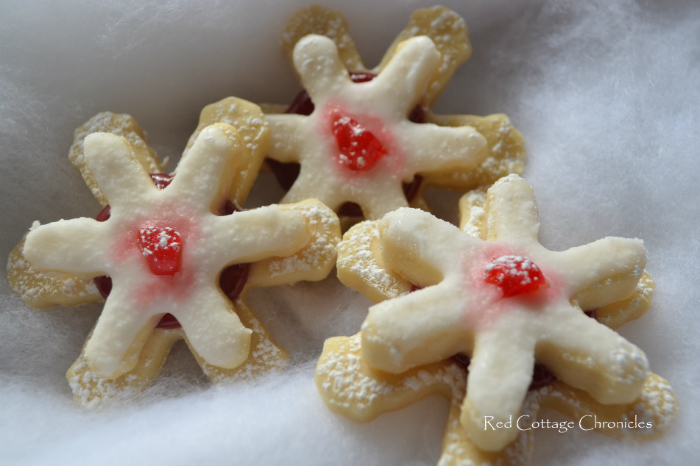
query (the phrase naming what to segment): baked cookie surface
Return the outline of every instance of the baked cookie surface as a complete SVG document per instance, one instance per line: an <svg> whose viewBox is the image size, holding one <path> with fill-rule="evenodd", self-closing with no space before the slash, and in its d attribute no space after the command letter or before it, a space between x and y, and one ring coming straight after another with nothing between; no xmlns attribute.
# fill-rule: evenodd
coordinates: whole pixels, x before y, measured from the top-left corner
<svg viewBox="0 0 700 466"><path fill-rule="evenodd" d="M325 278L335 263L335 246L340 236L338 220L334 213L318 201L308 200L295 204L242 211L236 205L243 202L257 174L267 142L267 126L258 107L239 99L228 98L224 117L231 122L199 127L174 176L148 171L161 168L153 163L145 163L129 140L139 136L136 124L127 116L100 114L85 127L102 130L94 132L81 128L76 134L77 157L71 157L98 198L108 202L96 220L83 218L35 226L9 257L10 283L28 304L38 307L79 304L105 298L106 305L82 352L67 374L77 402L94 407L109 398L129 396L148 386L156 378L174 341L184 338L206 374L215 382L246 378L285 367L287 358L244 300L249 288ZM256 145L241 137L240 132L257 134ZM208 117L206 108L202 119L205 124Z"/></svg>
<svg viewBox="0 0 700 466"><path fill-rule="evenodd" d="M450 419L443 443L443 461L450 465L469 460L481 465L492 461L524 465L531 452L532 439L515 425L504 426L510 419L532 419L539 406L551 407L578 419L591 415L610 422L622 422L622 428L601 431L616 437L651 438L666 430L677 411L677 402L667 381L649 372L644 354L610 329L590 318L593 313L598 321L616 327L643 314L650 307L653 282L644 269L644 255L641 241L610 238L561 253L546 252L537 242L537 208L530 186L514 174L490 187L466 194L461 201L461 230L418 210L401 209L379 221L359 223L348 231L339 245L338 274L340 280L379 304L372 307L359 335L328 340L316 371L317 386L329 408L355 420L365 421L435 393L451 400ZM501 423L502 428L486 429L485 422ZM627 423L631 418L644 423L641 429ZM468 367L468 376L457 371Z"/></svg>
<svg viewBox="0 0 700 466"><path fill-rule="evenodd" d="M272 124L271 166L283 186L290 190L284 200L292 201L310 195L318 197L342 215L378 219L385 213L407 205L427 209L423 194L426 187L467 190L493 182L504 174L522 172L525 150L522 136L502 114L481 117L469 115L440 116L433 113L431 108L459 65L469 58L471 49L464 20L448 8L435 7L414 11L405 29L396 38L377 67L370 70L364 65L349 34L345 20L340 13L320 6L314 6L300 11L289 20L282 38L283 48L305 89L290 106L262 105ZM312 62L324 63L328 69L322 73L313 70ZM360 132L364 135L355 140L345 135ZM463 142L468 134L473 141Z"/></svg>

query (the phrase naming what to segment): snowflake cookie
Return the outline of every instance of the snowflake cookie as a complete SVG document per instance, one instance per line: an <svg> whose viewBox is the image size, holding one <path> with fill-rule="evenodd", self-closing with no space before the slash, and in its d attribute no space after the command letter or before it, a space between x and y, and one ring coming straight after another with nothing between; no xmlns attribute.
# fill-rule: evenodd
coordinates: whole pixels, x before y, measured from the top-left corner
<svg viewBox="0 0 700 466"><path fill-rule="evenodd" d="M361 337L359 333L350 337L336 337L327 339L316 370L317 387L329 409L357 422L368 422L385 413L401 409L432 395L442 396L449 401L449 410L438 466L526 466L530 464L534 449L534 436L540 425L551 421L537 418L540 408L551 408L573 420L567 422L566 428L571 429L569 422L573 422L574 429L596 430L614 438L643 441L658 437L666 431L677 413L678 403L668 382L657 374L650 374L639 397L631 403L614 405L603 405L586 393L553 378L545 385L539 387L533 384L527 394L520 414L515 420L521 428L516 439L499 452L480 450L470 438L460 421L461 407L464 397L468 374L462 358L452 358L418 367L400 374L392 374L371 368L363 360L361 352Z"/></svg>
<svg viewBox="0 0 700 466"><path fill-rule="evenodd" d="M643 432L663 432L675 413L676 402L666 381L649 373L643 353L606 326L598 324L581 310L594 311L597 321L615 327L644 313L650 307L653 281L644 271L644 251L641 241L610 238L563 252L546 251L537 241L537 206L530 186L516 175L509 175L489 189L469 193L461 199L461 230L416 209L401 209L376 222L362 222L348 231L339 246L338 273L340 280L380 304L371 307L354 350L337 350L338 345L329 340L324 354L356 354L332 371L326 358L322 357L317 370L317 384L328 406L356 420L367 420L433 393L443 393L461 406L450 422L473 451L505 453L523 439L507 447L518 435L518 428L484 429L486 420L495 426L528 413L529 388L541 384L543 372L558 382L541 389L540 404L566 411L600 405L602 411L623 414L634 408L638 418L653 417L654 429ZM452 355L471 356L465 398L456 396L457 391L422 387L426 367L449 367ZM350 362L381 382L409 379L407 395L385 400L381 392L354 383ZM443 444L443 456L448 452L447 444Z"/></svg>
<svg viewBox="0 0 700 466"><path fill-rule="evenodd" d="M333 212L315 199L291 205L266 207L242 212L231 199L242 203L260 165L267 140L267 129L258 106L237 99L228 102L227 117L235 126L221 123L198 129L174 176L151 172L138 156L128 138L102 132L76 132L76 141L82 152L77 159L83 160L94 192L109 202L95 220L84 218L34 226L10 259L11 283L29 304L80 304L101 295L107 298L104 309L81 354L67 375L77 401L92 407L106 399L123 396L147 387L157 376L173 343L184 338L206 374L215 382L245 378L284 367L287 357L248 307L244 299L249 288L324 278L335 264L335 247L340 235L338 219ZM91 293L69 294L65 285L69 280L92 281ZM88 123L94 128L99 120L130 120L129 116L100 115ZM246 144L243 134L259 136L257 144ZM108 128L119 134L119 127L107 124ZM244 186L231 186L234 179Z"/></svg>
<svg viewBox="0 0 700 466"><path fill-rule="evenodd" d="M370 70L364 66L348 32L343 15L318 5L299 11L290 19L283 35L283 46L305 89L290 106L263 105L272 129L272 147L267 160L283 187L290 190L282 201L294 201L310 195L317 197L342 214L377 219L387 212L408 205L427 209L423 194L425 187L468 189L493 182L504 174L522 172L524 155L523 137L512 126L505 115L479 117L466 115L436 116L429 110L458 67L472 52L463 18L446 8L436 7L415 11L406 28L396 39L378 66Z"/></svg>

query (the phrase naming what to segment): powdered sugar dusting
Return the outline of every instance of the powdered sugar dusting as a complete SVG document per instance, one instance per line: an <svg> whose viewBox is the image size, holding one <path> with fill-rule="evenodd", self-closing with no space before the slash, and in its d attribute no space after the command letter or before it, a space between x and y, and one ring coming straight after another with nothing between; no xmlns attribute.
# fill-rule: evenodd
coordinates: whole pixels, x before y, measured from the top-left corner
<svg viewBox="0 0 700 466"><path fill-rule="evenodd" d="M131 374L117 380L111 380L97 374L89 369L86 359L82 355L71 368L71 372L67 378L77 404L85 408L92 410L102 408L109 404L131 399L138 395L143 389L141 381L136 375Z"/></svg>
<svg viewBox="0 0 700 466"><path fill-rule="evenodd" d="M362 370L360 334L348 338L340 337L333 340L339 343L335 351L324 350L316 370L318 386L325 401L347 416L367 420L381 413L383 404L391 401L391 397L407 391L417 392L435 385L445 385L450 387L452 398L462 399L466 383L466 373L456 364L441 365L436 369L420 369L408 376L404 376L394 382L384 379L380 373L369 375Z"/></svg>
<svg viewBox="0 0 700 466"><path fill-rule="evenodd" d="M546 386L531 392L541 405L557 407L562 413L580 418L586 415L597 416L615 423L615 429L605 428L598 430L614 437L641 438L646 438L658 436L667 430L671 425L678 412L678 402L668 381L656 374L650 374L645 383L638 399L628 405L602 405L595 402L591 398L577 390L560 383ZM635 428L633 422L649 424L642 428Z"/></svg>
<svg viewBox="0 0 700 466"><path fill-rule="evenodd" d="M520 432L517 438L502 451L495 455L481 452L474 447L461 424L460 417L461 400L453 399L451 403L450 414L444 436L442 453L437 466L529 466L534 447L534 434L533 430ZM534 418L539 408L536 395L529 393L525 400L521 414Z"/></svg>
<svg viewBox="0 0 700 466"><path fill-rule="evenodd" d="M339 227L339 219L330 209L322 207L315 203L302 203L294 206L294 209L302 214L312 228L318 232L313 235L313 241L299 253L292 256L269 262L269 268L272 277L288 274L300 270L323 269L336 259L336 247L338 240L337 234L333 234Z"/></svg>
<svg viewBox="0 0 700 466"><path fill-rule="evenodd" d="M321 34L333 40L337 45L341 59L346 67L351 70L361 70L365 69L360 59L352 39L348 32L345 18L339 12L317 5L312 5L311 7L302 9L289 19L286 27L282 34L282 45L291 60L292 51L298 40L309 34Z"/></svg>
<svg viewBox="0 0 700 466"><path fill-rule="evenodd" d="M9 257L7 267L8 281L13 290L22 297L23 301L32 307L43 308L58 305L68 306L101 300L102 298L92 279L74 276L63 272L47 272L36 269L28 260L23 257L22 251L24 243L24 238L13 250Z"/></svg>
<svg viewBox="0 0 700 466"><path fill-rule="evenodd" d="M371 250L372 243L379 241L379 230L376 222L366 221L353 226L346 234L343 240L338 245L339 258L337 264L338 269L353 274L370 287L378 291L387 298L398 296L410 289L410 284L400 280L388 273L386 269L380 266Z"/></svg>
<svg viewBox="0 0 700 466"><path fill-rule="evenodd" d="M186 147L182 155L183 160L189 156L191 149L202 130L208 126L217 123L225 123L235 127L240 137L244 150L244 155L240 158L241 166L237 167L232 183L229 198L236 201L239 205L243 204L256 178L266 152L268 151L270 141L269 132L269 124L264 118L260 107L245 100L234 97L228 97L206 106L201 112L199 124L189 139Z"/></svg>
<svg viewBox="0 0 700 466"><path fill-rule="evenodd" d="M471 190L481 186L492 184L502 177L512 173L519 174L523 172L526 153L524 138L520 132L514 128L508 117L502 114L494 114L483 117L471 115L440 115L428 113L427 120L432 123L445 126L471 125L487 139L486 156L483 162L473 169L469 170L453 170L447 173L427 173L426 182L430 185L456 189Z"/></svg>
<svg viewBox="0 0 700 466"><path fill-rule="evenodd" d="M100 189L94 177L86 164L84 156L84 141L87 136L93 133L102 132L108 133L123 137L130 143L135 157L148 173L157 173L162 172L163 166L167 163L165 159L161 165L154 150L147 145L145 133L131 116L126 114L117 114L110 112L101 112L91 118L84 124L76 129L74 136L74 142L71 147L68 155L70 160L80 171L86 183L94 195L103 206L109 202Z"/></svg>
<svg viewBox="0 0 700 466"><path fill-rule="evenodd" d="M201 367L204 373L215 383L233 383L253 380L263 374L280 372L287 368L288 360L286 352L272 342L266 329L257 318L252 318L252 312L243 299L238 299L235 304L237 310L248 327L253 333L251 340L250 352L248 358L244 364L233 370L225 370L202 361Z"/></svg>

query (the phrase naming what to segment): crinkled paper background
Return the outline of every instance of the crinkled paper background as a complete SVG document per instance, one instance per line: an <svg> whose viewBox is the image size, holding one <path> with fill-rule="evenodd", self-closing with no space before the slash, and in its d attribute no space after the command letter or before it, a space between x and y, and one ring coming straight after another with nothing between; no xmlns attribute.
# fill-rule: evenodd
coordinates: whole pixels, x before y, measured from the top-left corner
<svg viewBox="0 0 700 466"><path fill-rule="evenodd" d="M469 26L474 55L458 72L436 107L440 113L507 113L526 137L529 153L525 175L534 188L540 206L543 244L559 250L611 235L644 238L648 249L648 269L657 281L654 306L648 314L620 331L648 354L652 369L672 381L681 404L681 414L665 439L643 445L620 443L591 432L537 433L535 465L692 464L700 432L698 347L700 176L700 4L694 1L559 1L451 0L443 3L463 15ZM357 332L369 302L331 277L323 282L254 292L250 302L292 357L292 370L251 385L212 389L183 345L176 347L159 382L138 402L96 414L75 407L64 376L99 313L100 306L33 311L8 289L4 269L0 278L0 464L143 465L236 464L435 465L448 409L445 401L435 397L367 424L355 424L326 410L313 384L313 367L325 337ZM66 157L75 127L102 110L133 114L162 158L170 155L172 170L203 106L232 94L256 102L290 102L299 88L277 41L287 17L308 3L301 1L83 1L45 2L0 0L0 257L5 258L32 222L96 215L100 208ZM365 62L375 64L413 9L431 5L426 1L322 1L344 12ZM282 194L268 176L261 177L250 205L275 202ZM436 213L454 219L457 195L430 194Z"/></svg>

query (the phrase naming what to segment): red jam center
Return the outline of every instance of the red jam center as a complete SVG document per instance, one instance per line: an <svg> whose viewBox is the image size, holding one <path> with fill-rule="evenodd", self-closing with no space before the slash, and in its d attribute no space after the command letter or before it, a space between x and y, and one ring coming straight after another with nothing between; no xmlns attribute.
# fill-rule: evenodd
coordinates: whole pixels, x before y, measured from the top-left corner
<svg viewBox="0 0 700 466"><path fill-rule="evenodd" d="M546 283L544 276L538 266L529 259L519 256L510 255L499 257L484 268L484 280L489 283L499 286L503 293L504 298L535 292Z"/></svg>
<svg viewBox="0 0 700 466"><path fill-rule="evenodd" d="M281 163L269 158L266 160L281 187L285 190L289 190L298 176L300 171L299 164L295 163ZM284 112L288 114L311 115L315 107L307 92L303 89L296 97L290 106ZM422 178L416 176L412 182L403 184L405 194L409 202L413 200L418 193ZM413 109L409 115L408 119L415 123L424 123L426 119L425 109L418 103ZM353 82L357 83L368 82L375 78L376 74L365 72L355 72L351 71L349 74ZM342 215L353 216L362 216L361 208L353 203L346 203L341 208L339 213Z"/></svg>
<svg viewBox="0 0 700 466"><path fill-rule="evenodd" d="M166 275L173 275L180 270L180 259L182 248L182 239L180 234L172 228L168 227L147 227L139 230L138 241L139 245L152 273L159 276Z"/></svg>
<svg viewBox="0 0 700 466"><path fill-rule="evenodd" d="M337 113L333 115L331 122L331 131L335 137L339 152L338 157L341 164L355 171L363 171L372 168L387 151L382 144L371 131L352 118Z"/></svg>

